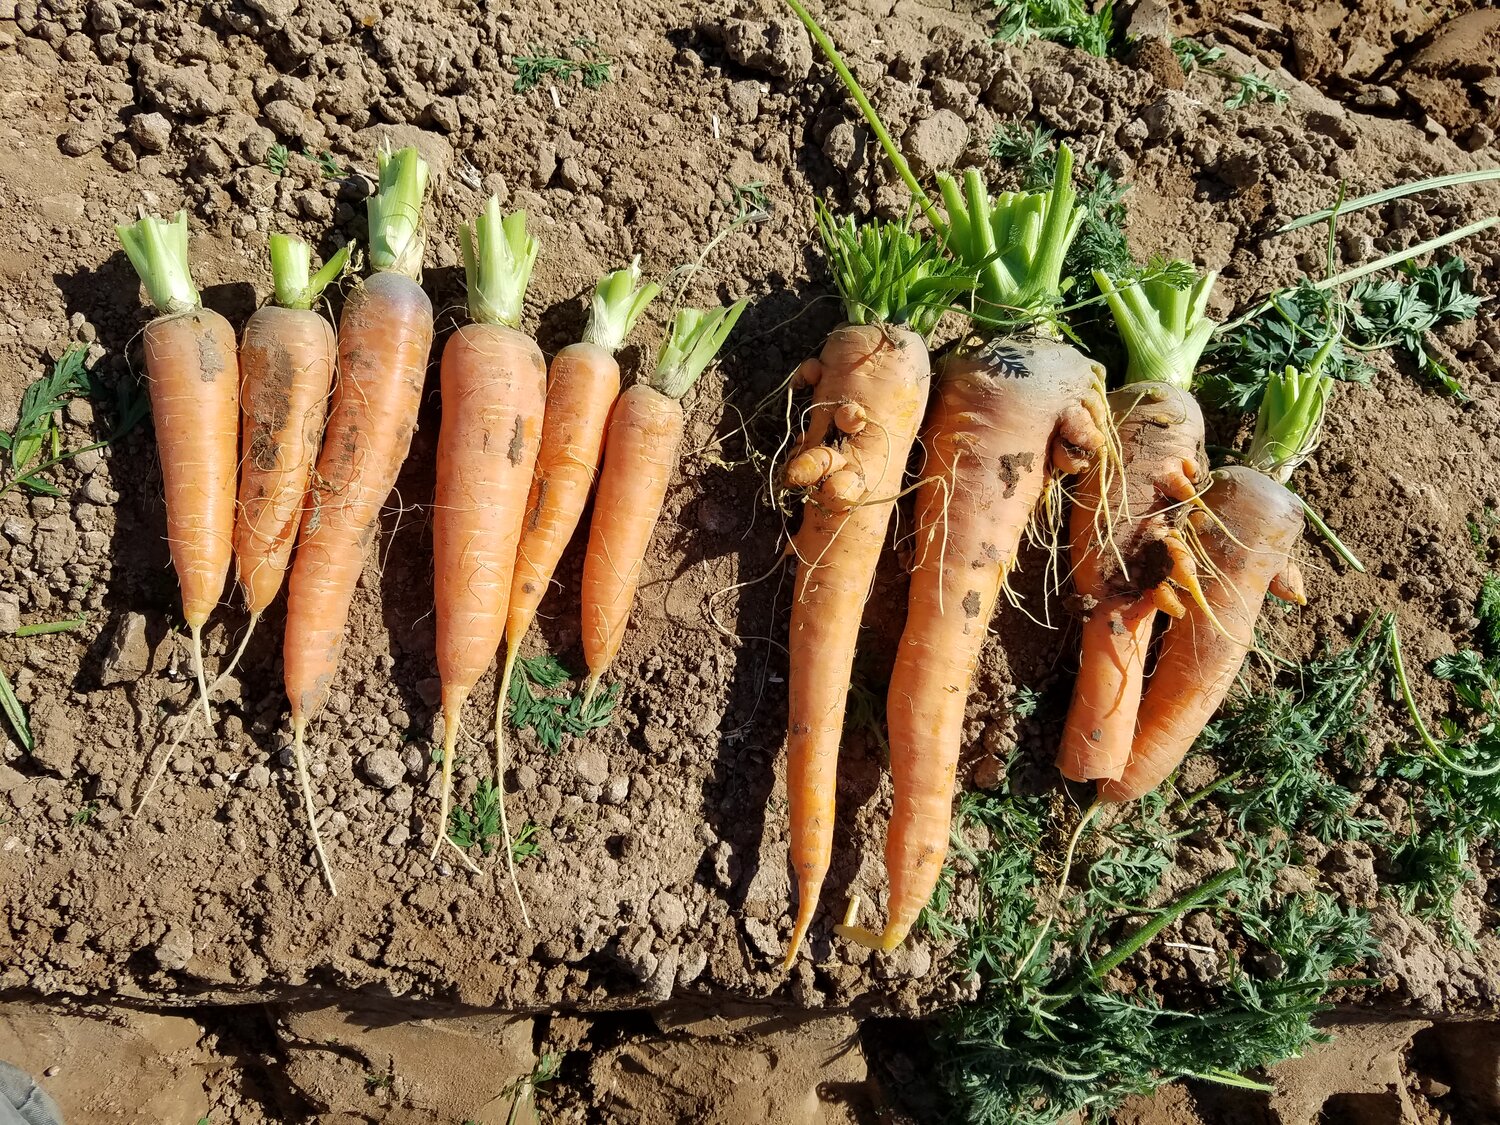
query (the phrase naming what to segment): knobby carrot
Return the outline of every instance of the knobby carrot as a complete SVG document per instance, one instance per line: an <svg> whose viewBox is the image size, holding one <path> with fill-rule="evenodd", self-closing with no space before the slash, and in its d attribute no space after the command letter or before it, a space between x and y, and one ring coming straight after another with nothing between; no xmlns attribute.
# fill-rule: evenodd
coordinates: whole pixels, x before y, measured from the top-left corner
<svg viewBox="0 0 1500 1125"><path fill-rule="evenodd" d="M660 290L656 284L640 284L639 258L627 268L609 274L597 284L582 342L564 347L554 358L549 372L541 441L524 516L507 611L505 660L497 692L496 718L497 776L503 776L504 742L503 716L509 687L523 639L532 622L563 553L583 513L602 457L606 428L620 389L620 370L614 355L643 311Z"/></svg>
<svg viewBox="0 0 1500 1125"><path fill-rule="evenodd" d="M682 309L675 316L670 334L659 353L653 375L620 394L609 424L584 565L582 597L582 640L588 671L583 702L589 702L622 643L650 539L661 510L685 426L681 400L715 358L749 299L743 298L731 306L712 310Z"/></svg>
<svg viewBox="0 0 1500 1125"><path fill-rule="evenodd" d="M781 473L784 486L805 492L801 525L790 542L796 566L789 634L787 777L791 863L797 886L797 912L783 967L789 969L812 923L831 858L839 748L861 617L902 486L903 473L929 393L930 363L926 340L955 292L972 287L972 277L943 263L936 245L896 223L858 225L851 219L836 221L820 207L819 232L843 304L846 323L832 331L819 356L802 363L798 381L812 389L805 430Z"/></svg>
<svg viewBox="0 0 1500 1125"><path fill-rule="evenodd" d="M237 578L249 615L247 629L224 675L236 667L260 618L281 589L286 576L314 462L317 457L334 373L336 342L332 324L313 307L328 284L343 272L353 248L346 245L315 274L310 274L311 250L300 238L275 233L269 237L275 302L255 311L245 325L240 351L242 429L240 454L241 472L234 543Z"/></svg>
<svg viewBox="0 0 1500 1125"><path fill-rule="evenodd" d="M1103 274L1095 274L1127 347L1126 386L1108 396L1121 448L1119 466L1104 461L1081 482L1069 524L1073 579L1083 619L1080 667L1057 758L1059 770L1071 780L1118 779L1130 757L1153 623L1158 609L1178 618L1185 612L1179 588L1201 605L1204 598L1184 522L1208 476L1203 417L1189 389L1198 357L1214 326L1203 314L1215 279L1212 272L1186 288L1168 277L1134 278L1118 285Z"/></svg>
<svg viewBox="0 0 1500 1125"><path fill-rule="evenodd" d="M472 324L458 328L445 346L441 368L443 414L437 453L437 477L433 512L437 661L441 683L444 724L440 813L432 853L435 857L447 834L454 755L465 701L494 658L503 635L525 505L541 437L546 394L546 367L540 348L519 329L525 292L539 248L527 233L525 211L501 218L498 198L492 195L474 225L461 230ZM525 920L530 924L515 876L503 800L504 764L497 756L496 774L507 869Z"/></svg>
<svg viewBox="0 0 1500 1125"><path fill-rule="evenodd" d="M144 214L135 224L116 226L117 235L159 315L143 331L148 388L162 469L169 548L181 591L184 617L192 639L193 665L204 715L212 729L202 650L202 631L223 590L231 561L237 452L239 378L234 330L223 316L203 307L189 271L187 216L180 210L171 222Z"/></svg>
<svg viewBox="0 0 1500 1125"><path fill-rule="evenodd" d="M1051 192L990 195L976 171L967 174L962 194L955 180L940 178L948 216L947 247L977 275L973 318L989 339L977 348L961 349L944 359L922 438L924 457L917 490L915 550L906 625L898 648L887 699L893 802L885 856L890 888L886 926L879 932L848 924L837 932L859 943L890 951L906 937L936 886L947 850L966 705L994 606L1034 513L1055 510L1055 476L1084 469L1109 446L1102 369L1048 333L1062 296L1061 264L1080 220L1070 177L1071 155L1064 149Z"/></svg>
<svg viewBox="0 0 1500 1125"><path fill-rule="evenodd" d="M380 514L406 456L416 421L433 333L432 307L419 282L424 239L421 215L429 169L414 148L378 154L379 190L369 201L369 256L376 273L351 293L340 320L337 381L290 580L284 652L284 679L290 707L294 756L315 852L331 892L337 892L317 824L305 754L305 727L327 699L338 664L351 603Z"/></svg>

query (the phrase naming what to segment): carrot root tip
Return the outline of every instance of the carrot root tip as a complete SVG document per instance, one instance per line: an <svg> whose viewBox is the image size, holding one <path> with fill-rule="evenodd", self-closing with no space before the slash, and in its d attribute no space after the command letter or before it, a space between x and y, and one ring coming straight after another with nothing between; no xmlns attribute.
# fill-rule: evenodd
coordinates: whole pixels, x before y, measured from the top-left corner
<svg viewBox="0 0 1500 1125"><path fill-rule="evenodd" d="M293 753L296 772L303 799L311 837L322 874L332 897L337 897L337 889L318 826L305 750L305 721L293 721Z"/></svg>

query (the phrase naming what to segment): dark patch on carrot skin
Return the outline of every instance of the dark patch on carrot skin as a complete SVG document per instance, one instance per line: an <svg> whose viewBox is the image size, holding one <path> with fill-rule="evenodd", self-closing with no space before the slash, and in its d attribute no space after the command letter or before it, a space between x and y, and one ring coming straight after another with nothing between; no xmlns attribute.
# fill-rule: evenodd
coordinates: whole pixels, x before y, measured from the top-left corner
<svg viewBox="0 0 1500 1125"><path fill-rule="evenodd" d="M795 734L807 734L811 732L811 728L809 724L801 723L793 723L790 728L790 733Z"/></svg>
<svg viewBox="0 0 1500 1125"><path fill-rule="evenodd" d="M1002 562L1001 554L997 546L991 543L982 543L979 554L971 563L971 568L979 569Z"/></svg>
<svg viewBox="0 0 1500 1125"><path fill-rule="evenodd" d="M527 524L528 530L535 530L539 523L540 514L545 502L549 484L545 478L538 482L536 500L528 515Z"/></svg>
<svg viewBox="0 0 1500 1125"><path fill-rule="evenodd" d="M1089 737L1090 741L1097 743L1102 741L1102 728L1095 728L1090 732Z"/></svg>
<svg viewBox="0 0 1500 1125"><path fill-rule="evenodd" d="M527 581L523 583L523 591L528 594L534 593L536 588L535 583L531 581Z"/></svg>
<svg viewBox="0 0 1500 1125"><path fill-rule="evenodd" d="M966 593L962 603L963 610L967 618L972 619L977 617L980 610L980 595L978 590L972 589Z"/></svg>
<svg viewBox="0 0 1500 1125"><path fill-rule="evenodd" d="M522 418L518 415L514 421L514 428L507 452L508 459L513 468L520 465L524 452L524 427Z"/></svg>
<svg viewBox="0 0 1500 1125"><path fill-rule="evenodd" d="M1035 463L1035 452L1002 455L998 459L999 473L1004 488L1003 495L1006 499L1012 497L1023 474L1031 472Z"/></svg>

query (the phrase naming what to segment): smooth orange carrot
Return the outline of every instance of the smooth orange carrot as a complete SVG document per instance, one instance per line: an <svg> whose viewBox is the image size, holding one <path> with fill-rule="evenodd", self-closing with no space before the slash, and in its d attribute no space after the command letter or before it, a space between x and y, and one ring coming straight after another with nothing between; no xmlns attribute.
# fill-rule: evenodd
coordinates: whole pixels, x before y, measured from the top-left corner
<svg viewBox="0 0 1500 1125"><path fill-rule="evenodd" d="M1173 587L1180 587L1202 600L1194 559L1180 528L1206 474L1202 413L1189 393L1165 383L1134 383L1108 396L1121 446L1121 468L1104 463L1081 481L1070 520L1073 577L1083 621L1080 667L1057 758L1058 769L1072 781L1118 777L1130 755L1152 627L1158 608L1179 617L1185 610Z"/></svg>
<svg viewBox="0 0 1500 1125"><path fill-rule="evenodd" d="M1253 469L1238 466L1217 471L1203 496L1208 512L1194 512L1190 519L1202 543L1211 574L1203 586L1211 615L1195 604L1166 630L1149 687L1141 703L1137 731L1130 758L1118 780L1101 781L1098 794L1106 801L1127 801L1151 791L1178 766L1228 692L1254 640L1254 627L1268 591L1298 604L1305 603L1300 573L1289 557L1303 527L1303 510L1297 498L1283 485Z"/></svg>
<svg viewBox="0 0 1500 1125"><path fill-rule="evenodd" d="M546 391L546 366L538 345L519 330L524 296L537 253L537 242L527 234L524 211L501 218L498 197L491 196L475 225L462 227L470 311L475 323L461 328L446 343L442 363L443 420L439 438L433 523L437 628L436 653L441 684L444 731L440 812L432 852L434 857L447 835L453 763L464 702L493 660L502 639L525 506L541 438ZM503 800L504 764L497 756L496 775L508 872L526 923L530 922L516 882Z"/></svg>
<svg viewBox="0 0 1500 1125"><path fill-rule="evenodd" d="M231 561L237 452L239 379L235 335L226 318L202 306L189 272L187 216L180 211L170 223L150 215L115 229L155 308L162 314L145 327L143 337L148 387L163 476L168 544L181 591L183 614L192 638L193 660L204 716L212 728L202 651L202 630L222 594Z"/></svg>
<svg viewBox="0 0 1500 1125"><path fill-rule="evenodd" d="M647 382L635 384L620 395L609 424L584 566L582 597L582 640L588 671L583 701L591 700L603 674L619 651L641 576L645 555L662 507L686 422L680 401L713 360L748 301L743 299L728 307L711 310L682 309L676 315L669 338L659 353L655 371Z"/></svg>
<svg viewBox="0 0 1500 1125"><path fill-rule="evenodd" d="M294 755L315 851L331 893L337 891L319 832L305 760L305 727L327 699L338 665L351 603L383 505L394 486L415 428L433 334L432 306L419 283L423 245L421 207L427 181L426 163L411 149L379 154L380 190L370 201L370 259L378 272L351 293L341 316L338 346L338 377L290 579L284 654L284 680L290 708Z"/></svg>
<svg viewBox="0 0 1500 1125"><path fill-rule="evenodd" d="M541 444L526 506L507 613L505 661L497 692L496 722L497 772L503 772L504 736L503 718L508 689L525 635L533 622L559 561L583 514L603 453L606 430L620 389L620 370L614 355L644 309L660 290L656 284L641 285L638 258L628 267L608 275L597 284L582 342L564 347L554 358L549 373Z"/></svg>
<svg viewBox="0 0 1500 1125"><path fill-rule="evenodd" d="M906 623L889 685L887 716L894 797L885 855L890 888L887 925L882 932L840 926L841 935L889 951L905 938L936 886L947 851L966 703L999 591L1014 564L1021 537L1057 471L1077 472L1105 447L1104 370L1059 342L1012 340L948 358L943 364L921 442L926 454L917 491L915 553Z"/></svg>
<svg viewBox="0 0 1500 1125"><path fill-rule="evenodd" d="M240 352L242 428L241 433L241 471L234 543L237 579L250 616L245 634L224 675L233 671L259 619L280 591L286 576L314 462L317 458L334 371L336 347L334 330L325 316L311 308L327 284L341 273L353 248L346 246L314 277L310 275L310 249L301 239L274 233L270 241L276 303L259 308L246 322Z"/></svg>

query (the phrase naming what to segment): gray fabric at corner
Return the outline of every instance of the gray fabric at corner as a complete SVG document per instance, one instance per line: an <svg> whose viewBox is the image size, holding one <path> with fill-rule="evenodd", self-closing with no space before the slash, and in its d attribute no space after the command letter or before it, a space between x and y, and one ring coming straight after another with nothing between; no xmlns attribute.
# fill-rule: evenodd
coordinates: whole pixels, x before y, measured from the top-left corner
<svg viewBox="0 0 1500 1125"><path fill-rule="evenodd" d="M24 1072L11 1064L0 1060L0 1125L62 1125L61 1112L55 1101Z"/></svg>

